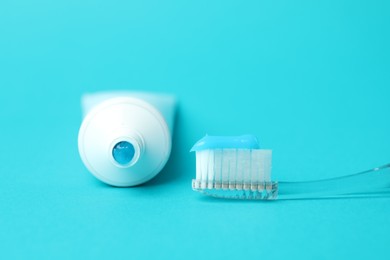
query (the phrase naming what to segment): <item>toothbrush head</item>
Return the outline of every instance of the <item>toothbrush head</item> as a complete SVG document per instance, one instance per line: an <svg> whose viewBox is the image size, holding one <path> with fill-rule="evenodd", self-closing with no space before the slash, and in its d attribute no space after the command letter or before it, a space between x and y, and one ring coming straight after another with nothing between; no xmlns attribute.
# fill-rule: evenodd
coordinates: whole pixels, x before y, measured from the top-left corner
<svg viewBox="0 0 390 260"><path fill-rule="evenodd" d="M260 149L256 136L248 135L233 137L219 137L207 136L197 142L191 150L196 152L196 178L192 182L193 190L215 197L243 199L276 199L277 195L277 183L271 181L271 168L272 150Z"/></svg>

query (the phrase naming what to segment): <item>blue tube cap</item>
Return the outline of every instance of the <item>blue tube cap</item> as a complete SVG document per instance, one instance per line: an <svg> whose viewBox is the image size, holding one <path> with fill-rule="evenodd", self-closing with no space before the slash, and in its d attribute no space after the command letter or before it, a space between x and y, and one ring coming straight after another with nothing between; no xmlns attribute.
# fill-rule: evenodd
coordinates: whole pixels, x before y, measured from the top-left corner
<svg viewBox="0 0 390 260"><path fill-rule="evenodd" d="M129 142L125 141L120 141L122 142L119 142L113 147L112 154L113 157L116 162L121 165L124 166L128 164L133 160L135 153L135 149L133 145Z"/></svg>

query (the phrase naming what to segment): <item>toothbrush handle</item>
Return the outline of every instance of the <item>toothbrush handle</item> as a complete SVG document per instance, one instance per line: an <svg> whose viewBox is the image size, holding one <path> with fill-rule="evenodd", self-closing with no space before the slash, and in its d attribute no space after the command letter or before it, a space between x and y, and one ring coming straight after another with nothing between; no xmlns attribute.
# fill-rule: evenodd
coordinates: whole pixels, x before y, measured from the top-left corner
<svg viewBox="0 0 390 260"><path fill-rule="evenodd" d="M326 179L317 181L299 182L278 182L278 192L277 199L279 200L294 199L305 199L328 198L355 197L362 197L383 196L390 195L390 163L381 167L359 173L336 178Z"/></svg>

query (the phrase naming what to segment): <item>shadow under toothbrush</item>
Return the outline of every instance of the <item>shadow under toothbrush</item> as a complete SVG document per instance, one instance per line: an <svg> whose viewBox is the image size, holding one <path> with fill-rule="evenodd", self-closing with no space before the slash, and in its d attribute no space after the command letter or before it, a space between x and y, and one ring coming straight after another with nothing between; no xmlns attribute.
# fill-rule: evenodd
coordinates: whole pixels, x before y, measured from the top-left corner
<svg viewBox="0 0 390 260"><path fill-rule="evenodd" d="M243 204L241 203L252 204L277 204L283 202L280 200L263 200L243 199L231 199L214 197L201 194L195 194L196 196L196 200L201 203L214 203L233 204Z"/></svg>
<svg viewBox="0 0 390 260"><path fill-rule="evenodd" d="M369 196L365 195L359 196L354 195L341 197L333 197L311 198L302 198L282 199L268 200L262 199L258 200L254 199L241 199L225 198L221 198L210 196L199 194L197 200L201 202L214 203L229 203L233 204L238 203L272 203L270 204L278 203L276 204L282 203L286 203L290 201L295 201L293 202L302 201L316 201L323 200L321 201L340 200L363 200L361 199L369 200L376 199L374 200L381 199L390 199L390 193L385 192L383 193L378 193L374 195Z"/></svg>

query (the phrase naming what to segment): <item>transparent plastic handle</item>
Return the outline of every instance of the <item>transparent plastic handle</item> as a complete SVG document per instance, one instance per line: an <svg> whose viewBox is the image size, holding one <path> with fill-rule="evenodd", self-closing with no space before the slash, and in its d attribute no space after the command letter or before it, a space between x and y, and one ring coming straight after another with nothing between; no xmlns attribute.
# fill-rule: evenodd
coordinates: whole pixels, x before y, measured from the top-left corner
<svg viewBox="0 0 390 260"><path fill-rule="evenodd" d="M315 181L299 182L278 182L278 195L277 199L305 199L328 198L357 197L388 196L390 195L390 164L388 164L383 166L355 174L334 178Z"/></svg>

